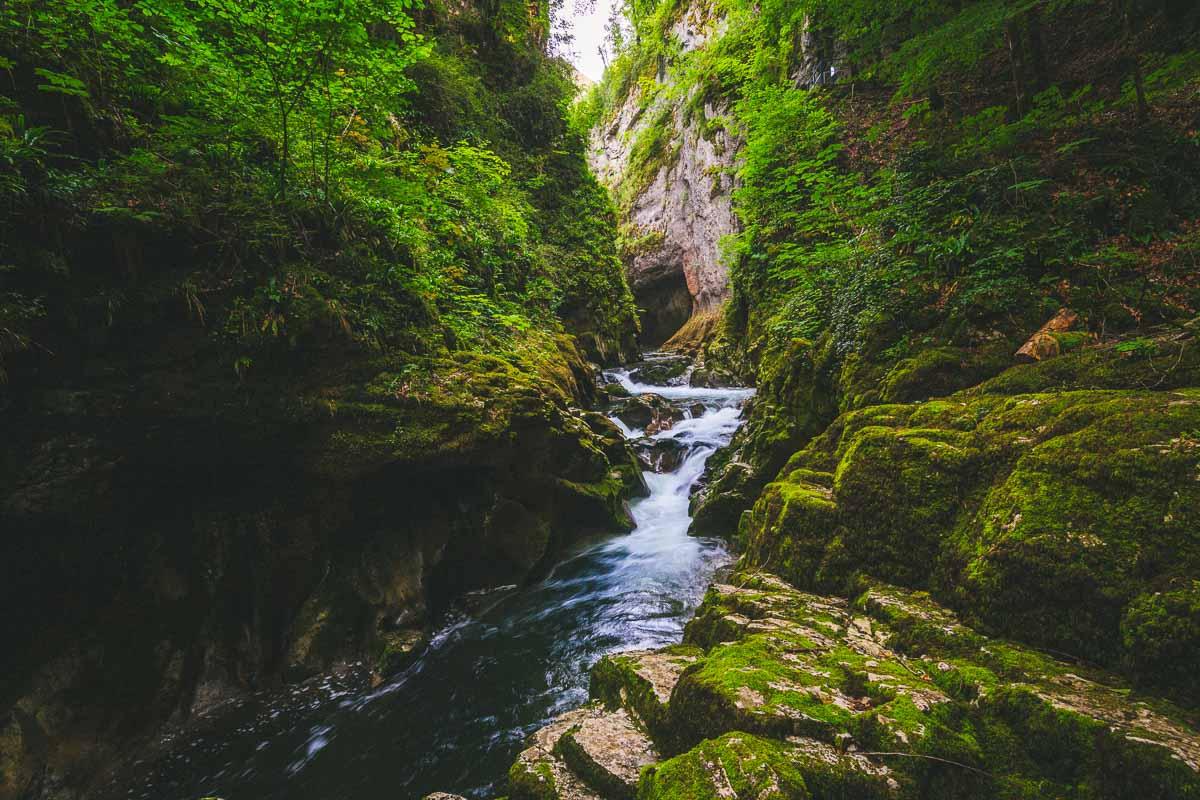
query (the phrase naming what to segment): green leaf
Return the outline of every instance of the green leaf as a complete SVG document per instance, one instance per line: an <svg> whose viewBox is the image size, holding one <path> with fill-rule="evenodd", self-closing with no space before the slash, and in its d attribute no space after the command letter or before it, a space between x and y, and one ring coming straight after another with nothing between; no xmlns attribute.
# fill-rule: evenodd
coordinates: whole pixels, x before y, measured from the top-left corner
<svg viewBox="0 0 1200 800"><path fill-rule="evenodd" d="M49 83L38 84L37 88L43 92L85 97L89 96L85 83L74 76L39 67L34 70L35 74L45 79Z"/></svg>

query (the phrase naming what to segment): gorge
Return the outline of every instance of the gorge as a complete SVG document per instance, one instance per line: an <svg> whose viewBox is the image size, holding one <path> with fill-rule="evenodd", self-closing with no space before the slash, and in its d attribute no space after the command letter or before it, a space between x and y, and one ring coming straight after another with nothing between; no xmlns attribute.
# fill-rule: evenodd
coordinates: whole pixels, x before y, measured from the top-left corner
<svg viewBox="0 0 1200 800"><path fill-rule="evenodd" d="M294 798L419 796L442 787L479 795L502 792L505 775L524 738L558 713L587 699L587 668L608 651L661 646L677 642L715 569L729 562L722 540L687 537L689 492L714 449L728 443L748 391L654 386L630 383L627 370L612 373L638 394L659 390L671 398L678 422L644 440L677 443L681 457L673 470L645 473L648 495L630 504L636 527L628 534L591 537L569 551L546 577L526 587L506 586L479 593L437 623L429 647L408 666L376 688L363 687L361 671L303 687L282 696L268 694L216 719L201 735L171 742L162 754L117 780L113 797L242 796Z"/></svg>
<svg viewBox="0 0 1200 800"><path fill-rule="evenodd" d="M562 3L377 0L12 0L0 7L0 737L0 800L469 797L517 800L976 800L1200 798L1200 7L1182 0L845 0L629 0L611 8L600 80L583 82L568 62Z"/></svg>

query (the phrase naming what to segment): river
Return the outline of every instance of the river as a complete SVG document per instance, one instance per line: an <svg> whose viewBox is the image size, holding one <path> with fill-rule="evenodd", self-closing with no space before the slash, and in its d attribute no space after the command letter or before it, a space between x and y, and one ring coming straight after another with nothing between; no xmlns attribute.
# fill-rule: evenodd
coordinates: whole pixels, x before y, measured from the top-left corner
<svg viewBox="0 0 1200 800"><path fill-rule="evenodd" d="M502 793L506 773L524 739L554 716L586 701L589 666L607 652L663 646L681 640L683 627L716 571L731 559L722 541L687 536L689 495L711 453L728 442L741 422L741 407L751 390L640 385L623 368L606 373L634 393L654 392L687 409L687 416L655 438L674 438L686 446L684 458L673 473L644 473L651 494L631 504L636 530L579 543L544 579L526 587L509 587L473 597L443 621L423 656L379 687L367 688L363 675L350 673L248 700L202 729L181 735L132 771L136 778L115 796L138 800L190 800L214 795L228 800L400 800L440 789L480 798ZM620 424L627 435L641 435Z"/></svg>

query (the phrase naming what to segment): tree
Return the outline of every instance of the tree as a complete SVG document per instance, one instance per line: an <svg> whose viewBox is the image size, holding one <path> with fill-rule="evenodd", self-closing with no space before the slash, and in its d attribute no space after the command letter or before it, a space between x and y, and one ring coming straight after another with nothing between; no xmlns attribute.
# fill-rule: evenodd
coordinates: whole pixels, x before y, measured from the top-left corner
<svg viewBox="0 0 1200 800"><path fill-rule="evenodd" d="M278 145L278 197L286 199L298 130L310 138L310 155L323 161L320 177L327 195L337 141L364 113L363 103L382 107L409 85L402 70L421 54L408 11L413 0L270 0L266 3L232 0L143 0L140 8L158 24L169 44L163 62L190 77L180 85L198 94L185 100L200 103L216 118L232 126L264 136ZM297 125L297 116L307 117L302 125Z"/></svg>

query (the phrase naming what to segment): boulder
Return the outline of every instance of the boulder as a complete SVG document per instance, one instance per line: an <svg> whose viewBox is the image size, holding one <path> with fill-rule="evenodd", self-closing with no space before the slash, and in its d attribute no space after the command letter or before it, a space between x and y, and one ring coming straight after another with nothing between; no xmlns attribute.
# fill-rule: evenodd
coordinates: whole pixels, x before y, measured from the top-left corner
<svg viewBox="0 0 1200 800"><path fill-rule="evenodd" d="M633 448L640 462L650 471L660 474L674 472L681 465L687 454L687 447L677 439L643 437L633 442Z"/></svg>
<svg viewBox="0 0 1200 800"><path fill-rule="evenodd" d="M600 795L590 788L568 768L565 762L555 751L555 745L565 732L600 712L595 707L585 707L560 716L532 736L526 749L521 752L508 773L508 790L510 800L602 800Z"/></svg>
<svg viewBox="0 0 1200 800"><path fill-rule="evenodd" d="M590 696L611 709L623 708L667 750L675 750L670 724L669 705L671 694L682 673L704 654L700 648L689 645L677 645L654 651L633 651L605 656L591 669Z"/></svg>
<svg viewBox="0 0 1200 800"><path fill-rule="evenodd" d="M590 786L611 800L633 800L641 769L660 760L654 744L634 723L627 711L622 708L611 712L599 712L599 707L593 707L598 712L585 715L565 731L556 742L555 753L561 756L567 765Z"/></svg>
<svg viewBox="0 0 1200 800"><path fill-rule="evenodd" d="M617 399L621 399L630 397L630 393L623 385L618 382L609 382L601 385L600 390L603 396L611 400Z"/></svg>
<svg viewBox="0 0 1200 800"><path fill-rule="evenodd" d="M655 432L668 429L677 421L684 418L684 412L659 395L646 393L627 399L616 408L614 415L630 428L648 431L653 427Z"/></svg>
<svg viewBox="0 0 1200 800"><path fill-rule="evenodd" d="M673 385L684 377L690 365L689 359L682 357L670 357L666 358L658 358L644 362L630 372L630 378L638 383L653 385Z"/></svg>

